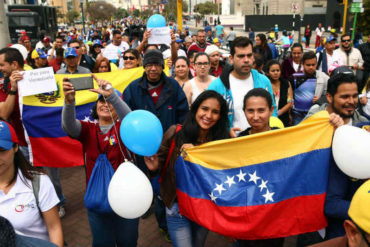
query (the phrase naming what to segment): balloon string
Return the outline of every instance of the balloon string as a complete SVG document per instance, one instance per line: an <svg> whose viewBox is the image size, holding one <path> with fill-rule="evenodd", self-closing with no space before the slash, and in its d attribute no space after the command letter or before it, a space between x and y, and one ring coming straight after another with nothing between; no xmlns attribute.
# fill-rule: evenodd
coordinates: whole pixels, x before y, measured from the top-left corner
<svg viewBox="0 0 370 247"><path fill-rule="evenodd" d="M123 148L121 146L118 133L115 123L115 121L113 117L113 115L109 107L107 107L109 112L112 119L113 125L114 130L118 140L117 140L119 147L121 153L124 158L125 163L126 162L128 161L123 151ZM106 104L108 103L104 95L102 94L101 94ZM128 150L128 154L130 157L132 161L132 158ZM99 88L103 89L102 87ZM115 93L114 90L113 93Z"/></svg>

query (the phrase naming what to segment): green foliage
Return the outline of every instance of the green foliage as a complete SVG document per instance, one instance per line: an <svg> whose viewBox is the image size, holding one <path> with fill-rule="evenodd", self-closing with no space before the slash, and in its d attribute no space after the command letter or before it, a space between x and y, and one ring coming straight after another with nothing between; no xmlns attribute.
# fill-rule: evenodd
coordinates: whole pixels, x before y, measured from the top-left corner
<svg viewBox="0 0 370 247"><path fill-rule="evenodd" d="M194 12L198 12L202 18L206 15L212 14L216 14L218 10L218 5L215 3L208 1L207 2L198 4L194 6Z"/></svg>
<svg viewBox="0 0 370 247"><path fill-rule="evenodd" d="M80 17L80 13L75 10L71 10L66 13L66 18L68 23L71 24Z"/></svg>
<svg viewBox="0 0 370 247"><path fill-rule="evenodd" d="M136 9L134 9L131 14L133 15L131 16L138 17L140 16L140 10Z"/></svg>
<svg viewBox="0 0 370 247"><path fill-rule="evenodd" d="M363 33L364 31L364 35L366 35L370 34L370 28L369 30L370 24L370 0L365 0L363 1L364 13L358 14L357 24L357 28L360 28Z"/></svg>
<svg viewBox="0 0 370 247"><path fill-rule="evenodd" d="M142 20L147 20L152 14L153 16L153 11L149 9L147 9L141 12L141 16Z"/></svg>
<svg viewBox="0 0 370 247"><path fill-rule="evenodd" d="M166 4L163 13L163 15L166 16L168 21L176 22L177 18L177 1L175 0L168 0L168 4ZM182 8L183 12L188 10L188 3L184 1L182 1Z"/></svg>
<svg viewBox="0 0 370 247"><path fill-rule="evenodd" d="M127 10L123 8L118 8L114 15L114 18L117 19L125 18L129 16L129 14Z"/></svg>
<svg viewBox="0 0 370 247"><path fill-rule="evenodd" d="M109 20L116 14L117 10L113 5L103 1L98 1L96 2L91 2L87 8L87 12L89 15L91 20L95 21L99 21Z"/></svg>

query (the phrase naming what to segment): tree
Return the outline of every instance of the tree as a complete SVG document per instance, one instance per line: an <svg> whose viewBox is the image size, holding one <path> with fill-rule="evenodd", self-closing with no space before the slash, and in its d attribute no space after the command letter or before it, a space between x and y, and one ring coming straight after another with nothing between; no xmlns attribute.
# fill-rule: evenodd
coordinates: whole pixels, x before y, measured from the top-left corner
<svg viewBox="0 0 370 247"><path fill-rule="evenodd" d="M207 1L208 2L198 4L194 6L194 11L199 13L201 16L202 19L205 15L212 14L216 14L218 11L218 7L217 3L215 3Z"/></svg>
<svg viewBox="0 0 370 247"><path fill-rule="evenodd" d="M129 14L127 10L123 8L118 8L115 14L114 15L114 16L116 19L120 19L125 18L129 16Z"/></svg>
<svg viewBox="0 0 370 247"><path fill-rule="evenodd" d="M153 11L151 9L147 9L141 12L142 21L143 20L147 20L152 14L153 16Z"/></svg>
<svg viewBox="0 0 370 247"><path fill-rule="evenodd" d="M74 24L72 23L80 17L79 11L78 13L76 10L75 10L71 10L67 12L66 15L67 22L70 24Z"/></svg>
<svg viewBox="0 0 370 247"><path fill-rule="evenodd" d="M87 12L89 15L91 20L98 21L104 21L109 20L114 16L117 11L117 9L111 4L102 1L98 1L96 2L90 2L89 6L87 8Z"/></svg>
<svg viewBox="0 0 370 247"><path fill-rule="evenodd" d="M132 12L132 16L137 17L141 16L140 15L140 10L136 9L135 8Z"/></svg>
<svg viewBox="0 0 370 247"><path fill-rule="evenodd" d="M177 0L169 0L167 4L165 6L163 13L163 15L165 15L169 21L176 21L177 19ZM187 2L183 1L182 2L182 8L183 12L188 10L188 6Z"/></svg>

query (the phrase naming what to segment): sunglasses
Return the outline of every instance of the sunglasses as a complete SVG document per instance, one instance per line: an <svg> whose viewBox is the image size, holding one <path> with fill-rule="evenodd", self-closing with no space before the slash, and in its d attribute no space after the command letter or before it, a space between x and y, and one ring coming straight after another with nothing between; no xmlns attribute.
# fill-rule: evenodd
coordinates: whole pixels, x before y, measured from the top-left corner
<svg viewBox="0 0 370 247"><path fill-rule="evenodd" d="M347 40L341 40L341 42L344 42L342 43L346 42L350 42L352 40L348 39L345 39Z"/></svg>
<svg viewBox="0 0 370 247"><path fill-rule="evenodd" d="M124 56L123 59L126 60L134 60L137 58L133 56Z"/></svg>

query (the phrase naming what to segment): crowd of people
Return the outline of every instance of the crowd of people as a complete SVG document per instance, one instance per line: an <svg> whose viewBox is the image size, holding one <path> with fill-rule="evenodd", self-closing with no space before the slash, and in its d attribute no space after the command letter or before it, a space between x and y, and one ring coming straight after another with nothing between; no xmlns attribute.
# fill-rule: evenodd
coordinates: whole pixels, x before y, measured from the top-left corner
<svg viewBox="0 0 370 247"><path fill-rule="evenodd" d="M149 44L151 32L138 20L125 20L120 25L99 27L92 26L85 36L72 27L69 31L62 29L53 41L50 37L41 37L40 42L33 46L28 35L22 35L18 41L25 49L11 45L0 50L0 71L2 75L0 86L0 146L0 232L7 237L7 246L28 246L21 244L34 242L40 246L65 246L60 218L66 214L65 207L66 199L63 193L58 168L35 168L30 163L30 152L24 134L19 104L18 81L22 80L24 70L52 67L55 73L65 75L63 83L64 101L61 125L68 136L82 143L85 160L87 185L95 166L103 154L115 171L124 160L132 160L151 180L153 185L155 214L158 225L167 240L172 242L173 246L204 246L208 230L180 214L176 194L175 161L184 149L213 141L255 134L276 129L270 126L270 117L278 118L285 127L298 125L301 121L319 111L327 111L330 115L330 123L336 128L345 124L354 126L370 121L370 34L364 43L357 48L353 47L350 34L343 34L339 38L319 27L316 40L317 52L305 50L300 43L291 44L291 54L281 62L277 61L264 33L256 34L250 29L249 37L237 36L232 27L227 34L220 23L213 28L209 25L192 33L187 26L182 31L171 24L171 44ZM325 236L316 232L299 235L297 241L299 246L346 246L355 247L370 246L370 229L369 192L369 183L346 175L333 163L330 169L324 213L329 221ZM144 157L131 153L124 145L116 130L125 116L130 112L139 109L150 111L159 117L165 135L157 155ZM144 67L144 73L120 92L108 86L109 82L92 75L99 85L98 89L89 90L100 95L91 113L93 123L76 119L75 89L68 79L68 75L75 74L108 73L114 71ZM112 212L107 214L88 209L88 216L94 246L137 246L139 219L124 219ZM234 240L233 246L283 246L284 238L261 240ZM352 197L361 185L366 187L365 192L358 194L361 198L351 204ZM224 40L230 49L228 55L219 47ZM308 25L304 36L312 36ZM283 42L289 35L285 33L281 38ZM332 241L339 238L342 244ZM170 72L163 72L167 66ZM367 206L359 206L363 201Z"/></svg>

